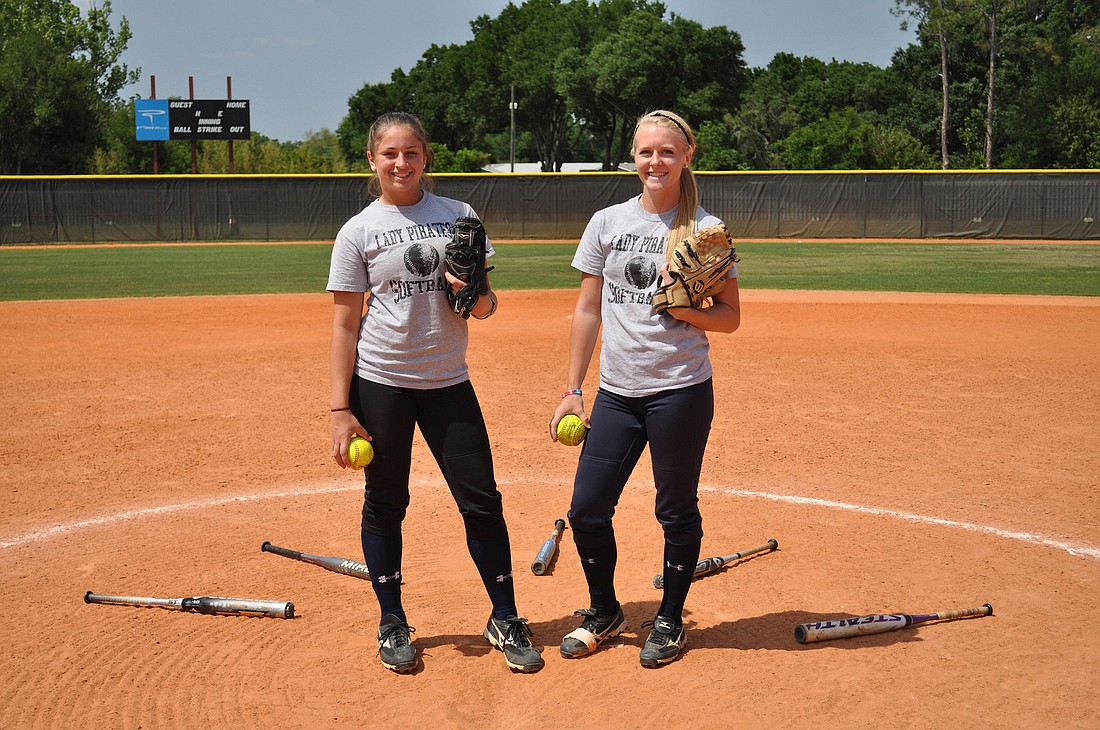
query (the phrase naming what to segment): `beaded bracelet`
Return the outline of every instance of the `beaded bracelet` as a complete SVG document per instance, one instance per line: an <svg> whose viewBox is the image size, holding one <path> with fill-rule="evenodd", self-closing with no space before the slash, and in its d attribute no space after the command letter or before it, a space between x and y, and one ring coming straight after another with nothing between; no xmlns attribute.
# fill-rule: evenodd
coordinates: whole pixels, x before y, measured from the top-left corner
<svg viewBox="0 0 1100 730"><path fill-rule="evenodd" d="M583 396L582 389L571 389L563 392L561 396L563 399L572 395L576 395Z"/></svg>

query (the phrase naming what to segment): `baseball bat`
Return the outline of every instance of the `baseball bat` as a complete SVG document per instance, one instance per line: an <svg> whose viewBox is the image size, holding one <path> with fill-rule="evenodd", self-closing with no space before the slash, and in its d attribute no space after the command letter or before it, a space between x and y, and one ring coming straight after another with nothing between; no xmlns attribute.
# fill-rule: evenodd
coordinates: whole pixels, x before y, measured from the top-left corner
<svg viewBox="0 0 1100 730"><path fill-rule="evenodd" d="M774 539L770 539L766 543L728 556L710 557L699 561L694 569L693 580L718 570L731 562L756 553L778 549L778 542ZM653 579L654 588L660 589L664 587L664 574L656 574Z"/></svg>
<svg viewBox="0 0 1100 730"><path fill-rule="evenodd" d="M173 598L162 598L97 594L89 590L84 593L84 602L89 603L147 607L152 606L205 614L260 616L278 618L294 618L294 603L279 601L204 596Z"/></svg>
<svg viewBox="0 0 1100 730"><path fill-rule="evenodd" d="M536 575L544 575L552 561L558 546L562 532L565 526L565 520L558 518L554 524L554 528L550 537L543 543L531 565L532 572Z"/></svg>
<svg viewBox="0 0 1100 730"><path fill-rule="evenodd" d="M261 546L261 550L321 567L331 571L370 581L370 575L365 564L348 559L330 556L316 556L277 546L265 541Z"/></svg>
<svg viewBox="0 0 1100 730"><path fill-rule="evenodd" d="M993 615L993 607L987 602L980 607L924 614L883 614L837 619L801 624L795 627L795 639L800 643L806 643L888 632L929 621Z"/></svg>

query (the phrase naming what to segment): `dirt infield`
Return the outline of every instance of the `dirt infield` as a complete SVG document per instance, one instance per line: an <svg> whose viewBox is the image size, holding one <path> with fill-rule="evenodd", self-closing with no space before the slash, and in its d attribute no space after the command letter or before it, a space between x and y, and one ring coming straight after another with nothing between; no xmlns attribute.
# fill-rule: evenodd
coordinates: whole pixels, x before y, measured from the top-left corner
<svg viewBox="0 0 1100 730"><path fill-rule="evenodd" d="M328 453L327 371L330 301L324 294L0 303L0 401L6 426L0 449L0 578L6 595L0 630L5 681L0 686L0 726L13 728L140 727L798 727L1100 727L1100 495L1100 300L1080 298L770 292L747 290L741 331L712 337L718 412L703 475L704 555L729 554L775 537L781 549L746 559L694 583L686 614L689 647L680 661L656 671L639 667L640 628L660 602L651 580L661 561L647 461L636 471L618 511L619 590L631 629L594 656L566 662L556 649L587 597L568 530L550 574L536 578L527 567L556 518L566 514L576 450L550 443L545 427L563 384L572 291L504 292L498 315L472 327L470 365L488 422L512 537L519 602L545 649L546 667L536 675L513 675L480 636L489 608L464 545L458 513L420 439L405 544L406 608L424 659L418 673L399 677L380 667L375 650L376 605L367 583L259 551L263 540L306 552L359 559L360 476L334 467ZM869 637L802 645L792 635L796 624L832 617L973 607L990 602L996 616L931 624ZM195 615L162 609L85 605L84 591L149 596L217 595L294 601L293 620Z"/></svg>

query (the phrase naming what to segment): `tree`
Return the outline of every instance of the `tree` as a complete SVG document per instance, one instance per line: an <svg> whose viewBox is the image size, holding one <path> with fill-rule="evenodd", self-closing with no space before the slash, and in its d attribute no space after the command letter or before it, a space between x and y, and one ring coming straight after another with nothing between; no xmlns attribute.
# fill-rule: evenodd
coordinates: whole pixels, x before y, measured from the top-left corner
<svg viewBox="0 0 1100 730"><path fill-rule="evenodd" d="M1001 52L1001 33L999 22L1003 5L1002 0L960 0L960 20L975 25L978 32L984 39L987 72L984 126L985 138L983 159L986 169L993 168L994 144L994 136L998 62Z"/></svg>
<svg viewBox="0 0 1100 730"><path fill-rule="evenodd" d="M151 143L137 141L135 137L135 119L132 105L122 102L113 103L105 119L101 139L93 153L88 169L88 173L100 175L113 175L152 172ZM163 144L158 158L163 158Z"/></svg>
<svg viewBox="0 0 1100 730"><path fill-rule="evenodd" d="M485 115L488 110L478 100L485 92L485 80L477 78L476 64L472 63L470 57L479 53L475 47L454 45L444 46L432 45L401 82L401 94L406 101L403 110L416 114L422 122L432 141L456 149L473 145L484 128Z"/></svg>
<svg viewBox="0 0 1100 730"><path fill-rule="evenodd" d="M725 118L737 140L737 146L745 160L755 169L785 169L789 162L782 142L799 128L849 108L868 114L870 118L884 116L903 95L898 92L898 85L889 72L870 65L836 61L825 63L812 57L800 58L788 53L778 53L766 68L753 70L738 112Z"/></svg>
<svg viewBox="0 0 1100 730"><path fill-rule="evenodd" d="M968 12L960 16L964 22L956 29L952 76L960 81L952 84L953 107L958 99L961 111L957 128L963 159L993 167L1040 168L1073 165L1067 161L1090 146L1079 142L1095 134L1090 124L1091 111L1100 108L1100 47L1089 47L1087 37L1099 24L1095 0L969 0L959 6ZM996 38L991 38L992 3L996 3ZM985 149L979 153L979 136L984 126ZM979 93L978 80L985 79L984 93ZM1071 144L1076 152L1066 155Z"/></svg>
<svg viewBox="0 0 1100 730"><path fill-rule="evenodd" d="M60 0L0 0L0 173L81 173L91 164L94 150L108 122L121 89L139 78L140 70L131 71L118 61L131 36L128 21L122 18L116 31L110 24L111 1L90 9L85 20L75 4Z"/></svg>
<svg viewBox="0 0 1100 730"><path fill-rule="evenodd" d="M998 18L999 0L985 0L985 7L979 7L988 25L988 73L986 119L985 167L988 169L992 168L994 125L994 109L996 66L999 50L999 43L997 22Z"/></svg>
<svg viewBox="0 0 1100 730"><path fill-rule="evenodd" d="M370 126L381 115L388 112L410 110L408 96L404 93L406 76L398 68L391 76L391 82L364 86L348 99L348 113L338 125L337 134L341 150L351 169L357 171L369 170L366 154Z"/></svg>
<svg viewBox="0 0 1100 730"><path fill-rule="evenodd" d="M604 18L605 35L588 50L577 47L558 57L556 71L558 88L565 96L584 129L599 142L602 170L614 170L628 155L635 120L649 109L672 107L674 102L671 92L663 84L661 62L667 59L668 35L664 33L663 6L654 7L643 4L631 7L625 15L612 19Z"/></svg>
<svg viewBox="0 0 1100 730"><path fill-rule="evenodd" d="M560 171L563 160L600 158L603 170L615 169L628 155L634 120L642 113L662 106L686 115L700 136L697 169L847 168L866 164L878 169L927 168L930 154L941 167L1050 167L1082 165L1095 158L1096 120L1100 115L1100 29L1094 0L895 0L892 12L917 26L917 42L897 51L888 68L778 53L765 68L745 68L740 35L724 27L708 28L666 11L664 3L647 0L532 0L507 5L496 19L481 15L470 24L475 38L463 46L431 47L407 75L397 69L391 83L362 88L349 102L349 114L338 130L341 147L355 166L361 160L367 126L382 112L401 108L419 114L434 141L447 150L487 152L497 161L510 158L510 96L515 90L517 159L540 160L544 171Z"/></svg>
<svg viewBox="0 0 1100 730"><path fill-rule="evenodd" d="M1044 0L1029 18L1034 37L1048 40L1032 55L1034 67L1019 88L1016 106L1019 116L1029 114L1021 130L1044 164L1057 167L1070 166L1097 168L1096 146L1097 134L1094 120L1100 113L1100 14L1094 1L1082 0Z"/></svg>
<svg viewBox="0 0 1100 730"><path fill-rule="evenodd" d="M615 170L626 153L632 117L622 102L623 95L619 93L618 82L625 73L623 65L636 66L637 48L629 47L624 54L619 46L623 35L624 19L633 15L633 26L641 26L653 17L654 10L634 0L612 0L595 6L584 5L588 14L584 22L592 39L592 47L576 44L557 57L555 69L555 87L565 98L584 131L593 141L604 170ZM602 39L596 39L595 28L602 30ZM662 7L655 16L659 19L663 11Z"/></svg>
<svg viewBox="0 0 1100 730"><path fill-rule="evenodd" d="M738 34L721 26L705 29L698 23L673 14L666 20L662 3L629 2L603 3L598 6L602 36L585 56L558 58L558 84L587 132L600 141L603 170L616 169L627 158L636 118L656 108L674 109L695 125L737 109L745 83L744 47ZM612 16L607 6L620 12Z"/></svg>
<svg viewBox="0 0 1100 730"><path fill-rule="evenodd" d="M521 139L531 140L524 153L540 160L544 171L558 171L571 154L588 153L596 139L604 169L614 169L627 155L635 118L656 107L672 108L700 119L736 108L745 81L740 36L724 28L703 29L699 24L673 15L666 21L664 4L645 0L530 0L520 5L508 4L496 19L481 15L470 24L475 38L464 46L432 46L406 75L396 76L392 84L361 88L349 105L349 118L340 127L341 142L346 152L360 143L367 124L364 113L401 98L407 110L419 115L433 141L452 149L499 149L499 134L510 125L509 104L514 90L517 103L516 120Z"/></svg>
<svg viewBox="0 0 1100 730"><path fill-rule="evenodd" d="M1071 57L1062 76L1071 91L1063 95L1053 111L1054 137L1064 143L1056 163L1068 167L1100 169L1100 23L1083 27L1071 36L1068 46Z"/></svg>
<svg viewBox="0 0 1100 730"><path fill-rule="evenodd" d="M290 151L295 161L293 167L289 172L304 173L342 173L348 171L347 160L340 147L338 138L333 132L326 128L322 128L319 132L311 132L299 143L290 147Z"/></svg>
<svg viewBox="0 0 1100 730"><path fill-rule="evenodd" d="M559 58L575 58L587 55L589 45L596 30L585 22L591 18L587 0L575 0L564 5L558 0L529 0L518 7L510 3L495 21L483 15L472 24L476 44L486 43L503 50L500 66L500 79L505 88L515 87L518 106L516 117L518 125L533 135L543 171L559 171L567 156L566 141L577 120L559 87L555 74Z"/></svg>
<svg viewBox="0 0 1100 730"><path fill-rule="evenodd" d="M1080 96L1073 96L1060 103L1053 111L1054 130L1063 142L1064 146L1057 163L1071 168L1100 169L1100 108Z"/></svg>
<svg viewBox="0 0 1100 730"><path fill-rule="evenodd" d="M490 154L476 150L462 149L453 152L444 145L433 143L433 172L453 172L458 173L481 172L485 166L490 163Z"/></svg>
<svg viewBox="0 0 1100 730"><path fill-rule="evenodd" d="M815 121L796 130L782 143L786 157L793 169L817 170L894 169L926 169L934 165L934 160L919 141L905 131L876 124L850 107L831 113L827 118Z"/></svg>
<svg viewBox="0 0 1100 730"><path fill-rule="evenodd" d="M801 69L794 80L795 85L792 95L792 102L797 108L802 119L808 121L823 118L834 112L847 108L853 108L862 113L885 114L891 106L903 100L904 95L900 94L889 71L870 64L835 60L828 63L812 58L804 58L802 62Z"/></svg>
<svg viewBox="0 0 1100 730"><path fill-rule="evenodd" d="M723 26L704 28L697 22L673 14L669 23L675 51L666 64L669 68L667 83L675 92L673 108L692 121L701 124L705 118L717 119L738 109L747 83L747 66L743 59L744 47L740 34Z"/></svg>
<svg viewBox="0 0 1100 730"><path fill-rule="evenodd" d="M707 120L701 123L695 131L697 149L692 162L692 169L699 171L716 171L747 170L749 166L737 148L737 141L729 126L721 122Z"/></svg>
<svg viewBox="0 0 1100 730"><path fill-rule="evenodd" d="M950 166L950 159L948 147L948 130L950 117L948 47L952 28L958 24L957 15L945 0L895 0L895 15L908 15L918 23L918 35L934 37L938 43L940 56L940 72L942 99L940 133L940 146L942 167L947 170ZM908 21L903 21L900 28L908 30Z"/></svg>
<svg viewBox="0 0 1100 730"><path fill-rule="evenodd" d="M787 165L780 144L802 121L792 98L797 86L795 81L801 69L802 60L788 53L777 54L765 69L754 71L737 113L726 120L737 140L739 150L749 164L751 169L785 169Z"/></svg>

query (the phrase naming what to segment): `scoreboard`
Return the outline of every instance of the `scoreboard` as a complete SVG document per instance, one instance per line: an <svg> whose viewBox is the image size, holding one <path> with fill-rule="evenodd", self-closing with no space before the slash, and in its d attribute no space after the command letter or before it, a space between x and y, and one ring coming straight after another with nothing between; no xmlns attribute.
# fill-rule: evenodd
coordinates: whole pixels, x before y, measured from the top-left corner
<svg viewBox="0 0 1100 730"><path fill-rule="evenodd" d="M138 140L164 140L175 139L198 140L202 139L219 140L248 140L250 136L249 100L210 100L148 99L135 101L135 121Z"/></svg>

